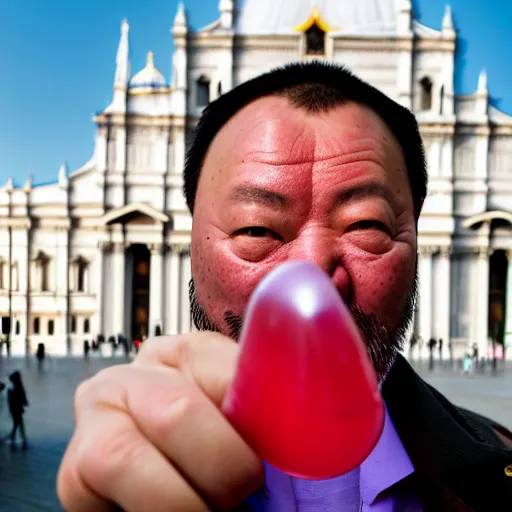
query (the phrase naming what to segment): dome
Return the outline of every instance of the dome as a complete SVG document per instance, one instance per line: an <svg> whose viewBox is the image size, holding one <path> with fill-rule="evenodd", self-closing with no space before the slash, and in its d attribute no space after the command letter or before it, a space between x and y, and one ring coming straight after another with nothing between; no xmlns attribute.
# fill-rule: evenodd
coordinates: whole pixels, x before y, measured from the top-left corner
<svg viewBox="0 0 512 512"><path fill-rule="evenodd" d="M165 79L161 72L155 67L153 52L149 51L147 55L146 67L132 77L129 83L130 87L134 88L137 87L165 87L166 85Z"/></svg>
<svg viewBox="0 0 512 512"><path fill-rule="evenodd" d="M329 32L336 32L341 31L347 33L361 32L368 33L387 33L396 31L396 23L399 10L397 0L324 0L245 0L237 18L235 26L235 31L240 34L292 34L297 33L297 29L306 24L311 15L316 11L324 22L329 26Z"/></svg>

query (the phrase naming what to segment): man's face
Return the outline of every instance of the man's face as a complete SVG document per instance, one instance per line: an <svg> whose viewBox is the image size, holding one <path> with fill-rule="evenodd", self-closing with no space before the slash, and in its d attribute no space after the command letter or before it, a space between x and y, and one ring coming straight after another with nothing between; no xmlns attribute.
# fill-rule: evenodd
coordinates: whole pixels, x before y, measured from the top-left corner
<svg viewBox="0 0 512 512"><path fill-rule="evenodd" d="M416 232L412 197L403 156L398 143L385 123L370 109L355 103L349 103L320 114L310 114L292 107L284 97L265 97L253 102L237 113L217 134L206 156L198 186L193 217L191 252L194 286L194 315L201 328L215 329L233 337L237 337L242 316L252 292L263 277L281 263L292 260L309 260L325 270L352 312L370 349L370 355L379 375L386 370L404 328L404 316L409 319L414 286L416 254Z"/></svg>

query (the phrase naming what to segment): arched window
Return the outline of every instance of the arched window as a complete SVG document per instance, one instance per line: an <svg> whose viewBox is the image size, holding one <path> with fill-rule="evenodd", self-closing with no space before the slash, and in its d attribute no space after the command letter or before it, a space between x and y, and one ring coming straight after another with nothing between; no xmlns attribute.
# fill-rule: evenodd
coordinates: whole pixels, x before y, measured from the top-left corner
<svg viewBox="0 0 512 512"><path fill-rule="evenodd" d="M20 333L20 322L21 321L17 320L15 322L15 335L19 335Z"/></svg>
<svg viewBox="0 0 512 512"><path fill-rule="evenodd" d="M48 320L48 335L52 336L54 335L55 327L55 323L53 319L49 319L51 320Z"/></svg>
<svg viewBox="0 0 512 512"><path fill-rule="evenodd" d="M221 96L222 94L222 82L220 81L219 80L217 88L217 92L218 96Z"/></svg>
<svg viewBox="0 0 512 512"><path fill-rule="evenodd" d="M77 317L74 315L71 316L71 321L70 332L72 333L76 333L77 325Z"/></svg>
<svg viewBox="0 0 512 512"><path fill-rule="evenodd" d="M90 333L90 321L87 317L84 321L84 334L86 334Z"/></svg>
<svg viewBox="0 0 512 512"><path fill-rule="evenodd" d="M198 79L196 83L196 105L199 107L203 107L208 105L210 101L210 80L206 76L202 75Z"/></svg>
<svg viewBox="0 0 512 512"><path fill-rule="evenodd" d="M49 275L50 259L47 255L40 251L37 256L35 261L36 273L36 286L39 291L50 291L50 277Z"/></svg>
<svg viewBox="0 0 512 512"><path fill-rule="evenodd" d="M325 32L314 22L309 29L305 31L306 41L306 53L309 55L325 55Z"/></svg>
<svg viewBox="0 0 512 512"><path fill-rule="evenodd" d="M444 112L444 108L445 90L444 85L442 85L440 91L440 113L442 116Z"/></svg>
<svg viewBox="0 0 512 512"><path fill-rule="evenodd" d="M429 77L425 77L420 80L420 107L422 111L428 111L432 109L432 94L433 82Z"/></svg>
<svg viewBox="0 0 512 512"><path fill-rule="evenodd" d="M35 317L33 321L33 333L37 335L38 334L40 334L40 319L39 317Z"/></svg>

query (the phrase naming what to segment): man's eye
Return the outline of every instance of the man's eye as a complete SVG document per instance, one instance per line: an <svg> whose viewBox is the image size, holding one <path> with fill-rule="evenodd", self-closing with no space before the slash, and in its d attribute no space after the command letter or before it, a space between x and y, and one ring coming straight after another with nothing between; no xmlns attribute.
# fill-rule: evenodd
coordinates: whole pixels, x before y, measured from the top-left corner
<svg viewBox="0 0 512 512"><path fill-rule="evenodd" d="M278 235L273 231L267 228L259 226L253 226L245 228L239 230L234 234L239 235L244 235L249 237L258 238L270 237L273 238L280 239L279 235Z"/></svg>
<svg viewBox="0 0 512 512"><path fill-rule="evenodd" d="M376 229L385 232L389 234L390 232L389 228L385 224L378 221L370 220L365 220L354 223L350 226L349 230L365 230Z"/></svg>

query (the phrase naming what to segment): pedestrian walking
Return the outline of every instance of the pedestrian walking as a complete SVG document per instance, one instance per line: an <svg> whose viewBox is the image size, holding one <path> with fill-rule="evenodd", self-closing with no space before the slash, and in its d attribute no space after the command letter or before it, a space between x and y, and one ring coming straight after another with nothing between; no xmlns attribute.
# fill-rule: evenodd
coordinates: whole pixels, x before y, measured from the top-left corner
<svg viewBox="0 0 512 512"><path fill-rule="evenodd" d="M431 337L428 343L429 351L430 355L429 356L429 370L433 371L434 367L434 350L437 344L437 341L432 337Z"/></svg>
<svg viewBox="0 0 512 512"><path fill-rule="evenodd" d="M477 343L474 343L473 346L473 352L472 356L475 364L475 368L478 368L479 360L479 351Z"/></svg>
<svg viewBox="0 0 512 512"><path fill-rule="evenodd" d="M19 428L23 443L23 447L25 450L28 446L23 417L25 408L29 406L20 372L16 370L9 375L9 379L12 384L8 391L8 405L13 424L12 430L9 436L11 445L14 445L16 438L16 434Z"/></svg>
<svg viewBox="0 0 512 512"><path fill-rule="evenodd" d="M83 344L84 356L84 357L87 361L89 355L90 347L89 341L87 340L85 340Z"/></svg>
<svg viewBox="0 0 512 512"><path fill-rule="evenodd" d="M469 374L471 372L472 368L472 359L469 353L466 353L464 359L463 366L463 370L465 374Z"/></svg>

